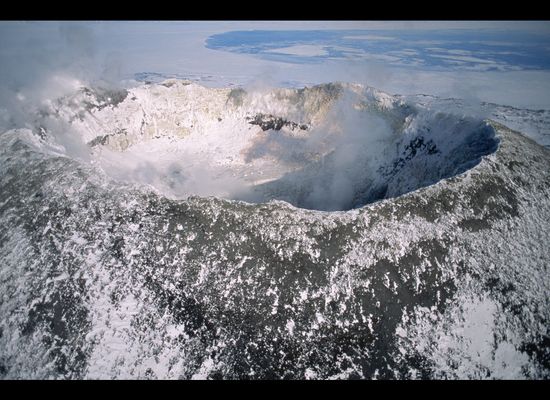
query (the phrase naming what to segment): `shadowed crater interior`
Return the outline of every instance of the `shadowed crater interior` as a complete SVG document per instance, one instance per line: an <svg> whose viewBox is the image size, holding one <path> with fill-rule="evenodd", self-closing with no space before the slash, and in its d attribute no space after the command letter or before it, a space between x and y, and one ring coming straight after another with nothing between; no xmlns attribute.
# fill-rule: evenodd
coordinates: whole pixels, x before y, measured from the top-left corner
<svg viewBox="0 0 550 400"><path fill-rule="evenodd" d="M483 156L495 151L498 144L493 129L483 120L423 107L361 85L343 84L326 84L300 89L279 89L251 92L241 89L211 89L184 81L170 80L158 85L148 85L117 97L110 106L89 107L95 104L103 105L106 95L89 90L83 93L90 119L80 113L83 135L105 171L116 178L148 185L169 197L210 196L256 203L281 200L301 208L328 211L351 210L382 199L398 196L463 172L477 164Z"/></svg>

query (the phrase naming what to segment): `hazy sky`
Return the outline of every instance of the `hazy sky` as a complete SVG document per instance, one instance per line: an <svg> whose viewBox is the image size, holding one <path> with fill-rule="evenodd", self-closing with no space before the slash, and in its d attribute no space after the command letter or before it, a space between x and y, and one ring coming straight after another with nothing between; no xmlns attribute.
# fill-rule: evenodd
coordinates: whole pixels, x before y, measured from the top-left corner
<svg viewBox="0 0 550 400"><path fill-rule="evenodd" d="M491 21L397 21L216 21L132 22L0 22L0 101L6 102L17 91L56 93L55 85L102 80L112 83L131 78L138 72L156 72L202 78L209 85L248 84L259 81L272 85L289 84L310 84L335 80L361 82L390 92L403 94L424 93L450 97L460 97L530 108L550 108L550 23L546 21L523 22ZM252 31L303 31L299 34L269 33L262 37ZM353 34L328 35L304 31L354 31ZM252 33L236 36L230 31L248 31ZM214 34L219 47L205 46L214 41Z"/></svg>

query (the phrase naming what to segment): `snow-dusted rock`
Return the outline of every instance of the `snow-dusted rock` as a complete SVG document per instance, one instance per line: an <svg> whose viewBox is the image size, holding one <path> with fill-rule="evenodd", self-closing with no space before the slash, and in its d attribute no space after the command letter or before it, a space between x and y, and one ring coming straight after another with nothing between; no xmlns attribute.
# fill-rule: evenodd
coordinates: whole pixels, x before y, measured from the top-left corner
<svg viewBox="0 0 550 400"><path fill-rule="evenodd" d="M241 94L240 105L231 103L231 89L207 90L186 82L175 82L167 87L149 86L133 89L118 104L90 110L68 123L88 142L126 127L127 146L118 141L88 146L91 158L75 159L67 145L56 142L53 131L45 139L29 130L13 130L0 135L0 373L3 378L320 378L548 378L550 373L548 342L549 304L550 151L497 122L466 119L431 112L370 89L351 87L362 95L348 103L388 124L394 146L385 147L376 178L384 181L389 189L348 211L327 212L297 208L275 196L271 202L254 204L215 197L163 195L165 187L158 183L154 191L135 183L148 182L146 178L131 180L107 170L98 153L111 155L111 167L132 154L143 154L152 143L168 143L148 150L169 149L181 141L196 149L216 143L209 129L221 123L244 129L218 145L231 169L248 164L240 155L241 140L263 131L245 118L259 112L311 125L311 129L296 134L311 135L341 99L343 86L287 92L279 103L271 102L280 92L272 92L270 100ZM198 160L220 164L209 146ZM179 95L157 102L154 97L172 89ZM316 90L326 94L301 101ZM177 133L193 124L193 133ZM293 130L282 127L280 131L291 136ZM160 169L152 157L149 166Z"/></svg>

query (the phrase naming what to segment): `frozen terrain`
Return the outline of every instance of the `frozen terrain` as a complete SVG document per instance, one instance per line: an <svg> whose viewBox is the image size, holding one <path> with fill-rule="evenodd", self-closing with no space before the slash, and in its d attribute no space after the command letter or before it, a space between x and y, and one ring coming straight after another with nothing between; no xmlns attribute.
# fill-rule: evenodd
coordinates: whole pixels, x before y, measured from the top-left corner
<svg viewBox="0 0 550 400"><path fill-rule="evenodd" d="M206 88L188 80L171 79L127 89L79 88L76 92L27 111L34 118L26 127L6 128L0 137L0 376L4 378L335 379L449 378L454 379L547 379L550 375L549 299L550 163L548 111L521 110L490 104L473 110L459 100L417 96L393 96L363 85L336 83L297 89Z"/></svg>
<svg viewBox="0 0 550 400"><path fill-rule="evenodd" d="M64 150L84 158L117 180L149 185L159 193L174 199L186 198L190 195L213 196L258 203L275 199L286 201L298 207L330 211L353 209L383 198L394 197L464 171L479 162L481 156L494 152L498 142L487 122L461 114L444 113L359 85L334 83L301 89L265 89L248 92L241 88L227 89L206 88L190 81L171 79L158 84L147 84L133 89L116 91L82 89L75 94L54 102L38 112L46 117L39 129L47 136L47 126L65 124L73 139Z"/></svg>

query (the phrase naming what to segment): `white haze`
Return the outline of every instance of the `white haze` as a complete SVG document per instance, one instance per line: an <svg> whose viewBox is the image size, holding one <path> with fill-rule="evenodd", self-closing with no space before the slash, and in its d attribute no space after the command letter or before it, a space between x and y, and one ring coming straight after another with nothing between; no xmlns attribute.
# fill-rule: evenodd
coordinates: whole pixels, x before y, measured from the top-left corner
<svg viewBox="0 0 550 400"><path fill-rule="evenodd" d="M474 111L478 103L486 101L523 107L550 108L550 74L546 71L481 72L432 72L391 67L379 62L328 62L322 65L301 65L261 60L242 54L235 54L204 48L204 40L211 34L248 26L264 29L281 27L281 23L225 23L203 22L190 23L74 22L1 22L0 27L0 127L2 131L15 127L30 127L35 125L34 116L37 110L83 86L117 88L133 84L130 79L133 73L147 71L186 74L213 75L212 86L238 83L251 93L264 92L288 80L307 84L338 81L362 83L392 93L410 94L423 93L467 99ZM285 185L307 184L311 192L301 201L308 208L332 210L349 208L353 203L357 184L375 177L371 172L387 154L392 133L386 123L372 115L356 112L353 107L355 99L343 98L326 119L334 124L317 127L297 148L295 142L280 143L275 157L280 157L282 163L291 151L302 157L320 153L331 165L321 165L316 174L298 173L285 176ZM137 154L118 154L104 150L102 167L112 176L118 179L148 184L179 198L190 194L215 195L252 201L266 200L263 194L252 191L244 181L208 164L197 156L189 155L183 160L161 165ZM70 156L88 162L93 161L89 148L70 125L46 116L39 123L51 133ZM356 22L336 24L356 28L375 26ZM264 147L257 152L273 152L273 146ZM289 23L288 28L295 29L301 24ZM329 23L319 23L319 27L334 27Z"/></svg>
<svg viewBox="0 0 550 400"><path fill-rule="evenodd" d="M330 211L354 208L357 194L357 188L363 186L365 181L374 181L377 176L379 167L389 155L394 156L393 148L394 133L386 120L379 116L355 109L360 100L353 92L345 92L329 111L323 123L313 128L308 137L302 140L282 135L266 135L264 140L258 143L248 151L249 160L263 156L268 156L280 164L301 163L300 168L284 175L275 183L274 190L279 189L287 193L278 198L305 208ZM240 188L240 190L232 193L232 197L252 202L264 202L273 197L269 190L267 193L249 188ZM303 188L308 193L303 196L296 196Z"/></svg>
<svg viewBox="0 0 550 400"><path fill-rule="evenodd" d="M12 103L14 91L23 91L28 102L52 97L78 83L99 82L115 84L137 72L159 72L210 76L214 79L203 83L224 85L228 83L247 84L268 72L274 86L286 81L301 82L305 84L339 81L363 83L391 93L410 94L423 93L446 97L468 98L518 107L550 109L550 71L477 72L473 71L431 71L414 68L391 67L381 61L332 60L319 65L290 64L259 59L250 55L229 53L206 48L203 43L210 35L230 30L263 29L413 29L436 30L443 27L461 29L507 29L548 33L550 25L540 22L530 22L507 24L500 22L437 22L309 21L255 21L135 22L105 22L0 22L1 87L0 100L4 108Z"/></svg>

